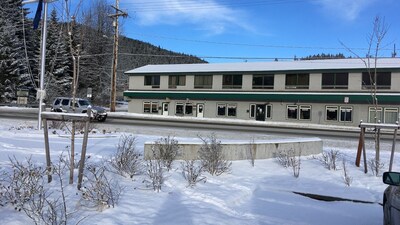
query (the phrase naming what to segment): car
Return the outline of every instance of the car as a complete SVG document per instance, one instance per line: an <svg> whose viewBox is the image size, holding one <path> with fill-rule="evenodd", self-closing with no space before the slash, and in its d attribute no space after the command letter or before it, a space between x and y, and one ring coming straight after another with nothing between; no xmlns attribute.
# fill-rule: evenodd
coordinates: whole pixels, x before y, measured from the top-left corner
<svg viewBox="0 0 400 225"><path fill-rule="evenodd" d="M400 225L400 173L398 172L384 172L383 175L383 183L390 185L385 189L383 196L383 217L384 225Z"/></svg>
<svg viewBox="0 0 400 225"><path fill-rule="evenodd" d="M92 114L92 119L102 122L106 120L107 116L107 112L103 107L95 106L92 105L89 100L85 99L77 98L75 98L75 109L73 109L73 98L67 97L59 97L55 98L52 104L51 109L52 112L65 112L72 113L70 112L83 113L87 113L87 110L89 106L91 106Z"/></svg>

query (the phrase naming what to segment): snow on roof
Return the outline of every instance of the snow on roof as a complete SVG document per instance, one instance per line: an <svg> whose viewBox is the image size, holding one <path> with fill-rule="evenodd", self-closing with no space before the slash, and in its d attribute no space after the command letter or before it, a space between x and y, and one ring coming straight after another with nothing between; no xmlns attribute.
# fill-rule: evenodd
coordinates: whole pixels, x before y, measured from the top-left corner
<svg viewBox="0 0 400 225"><path fill-rule="evenodd" d="M368 59L362 59L353 58L351 59L337 59L315 60L284 61L264 62L254 62L232 63L218 63L186 64L176 64L154 65L148 65L125 72L128 74L159 73L198 73L221 72L257 72L266 71L264 72L273 71L290 71L313 70L325 70L348 69L365 69L366 67L365 63ZM379 58L377 61L377 68L393 68L400 69L400 58ZM374 68L374 59L370 59L370 68Z"/></svg>

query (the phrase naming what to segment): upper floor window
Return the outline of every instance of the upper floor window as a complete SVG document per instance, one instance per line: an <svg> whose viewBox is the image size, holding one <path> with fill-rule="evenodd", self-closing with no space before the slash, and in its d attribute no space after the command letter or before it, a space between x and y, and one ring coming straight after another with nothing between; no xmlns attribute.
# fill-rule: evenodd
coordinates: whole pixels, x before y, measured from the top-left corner
<svg viewBox="0 0 400 225"><path fill-rule="evenodd" d="M370 89L374 88L374 84L376 84L376 88L379 89L390 89L391 85L391 73L389 72L377 72L376 77L376 83L375 80L375 76L374 72L369 73L367 72L363 72L362 75L362 88L365 89Z"/></svg>
<svg viewBox="0 0 400 225"><path fill-rule="evenodd" d="M186 84L186 76L184 75L170 75L169 78L169 88L176 88L178 86L185 86Z"/></svg>
<svg viewBox="0 0 400 225"><path fill-rule="evenodd" d="M274 85L274 75L272 74L268 74L270 75L253 75L253 79L252 84L253 89L273 89Z"/></svg>
<svg viewBox="0 0 400 225"><path fill-rule="evenodd" d="M286 89L308 89L309 87L309 75L308 73L306 74L286 74L286 81L285 86L286 84Z"/></svg>
<svg viewBox="0 0 400 225"><path fill-rule="evenodd" d="M225 89L241 89L242 87L242 75L223 75L223 79L222 88Z"/></svg>
<svg viewBox="0 0 400 225"><path fill-rule="evenodd" d="M213 76L211 75L195 75L194 86L194 88L210 89L212 88L213 80Z"/></svg>
<svg viewBox="0 0 400 225"><path fill-rule="evenodd" d="M322 86L321 84L322 89L347 89L348 87L348 73L323 73L322 76Z"/></svg>
<svg viewBox="0 0 400 225"><path fill-rule="evenodd" d="M147 86L152 86L152 88L159 88L160 86L160 75L149 75L144 77L144 85Z"/></svg>

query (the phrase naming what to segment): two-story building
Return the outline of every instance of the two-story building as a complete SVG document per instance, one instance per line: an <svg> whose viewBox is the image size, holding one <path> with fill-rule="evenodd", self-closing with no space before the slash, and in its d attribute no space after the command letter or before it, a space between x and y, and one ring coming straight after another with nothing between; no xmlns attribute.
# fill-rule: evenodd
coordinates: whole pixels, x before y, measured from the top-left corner
<svg viewBox="0 0 400 225"><path fill-rule="evenodd" d="M167 116L175 116L217 118L233 118L249 120L287 122L298 122L322 124L358 125L361 120L371 122L394 123L399 120L400 94L400 58L379 58L376 65L376 78L374 60L370 58L370 69L368 69L368 59L343 59L272 62L204 64L149 65L125 72L129 75L129 90L124 92L124 96L129 102L128 111L133 113L156 114ZM374 107L373 101L374 95L377 101L378 107Z"/></svg>

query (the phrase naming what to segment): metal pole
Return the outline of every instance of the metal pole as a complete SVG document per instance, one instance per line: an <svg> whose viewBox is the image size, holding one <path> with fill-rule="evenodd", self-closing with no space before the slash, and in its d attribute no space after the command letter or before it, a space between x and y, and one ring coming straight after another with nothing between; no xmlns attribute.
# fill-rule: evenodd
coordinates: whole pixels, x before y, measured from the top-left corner
<svg viewBox="0 0 400 225"><path fill-rule="evenodd" d="M47 30L47 19L48 1L44 0L44 10L43 21L42 32L41 53L41 58L40 79L40 88L38 92L39 94L39 106L38 125L38 129L41 130L42 126L42 120L41 115L43 108L43 99L45 95L44 85L45 67L46 48Z"/></svg>

